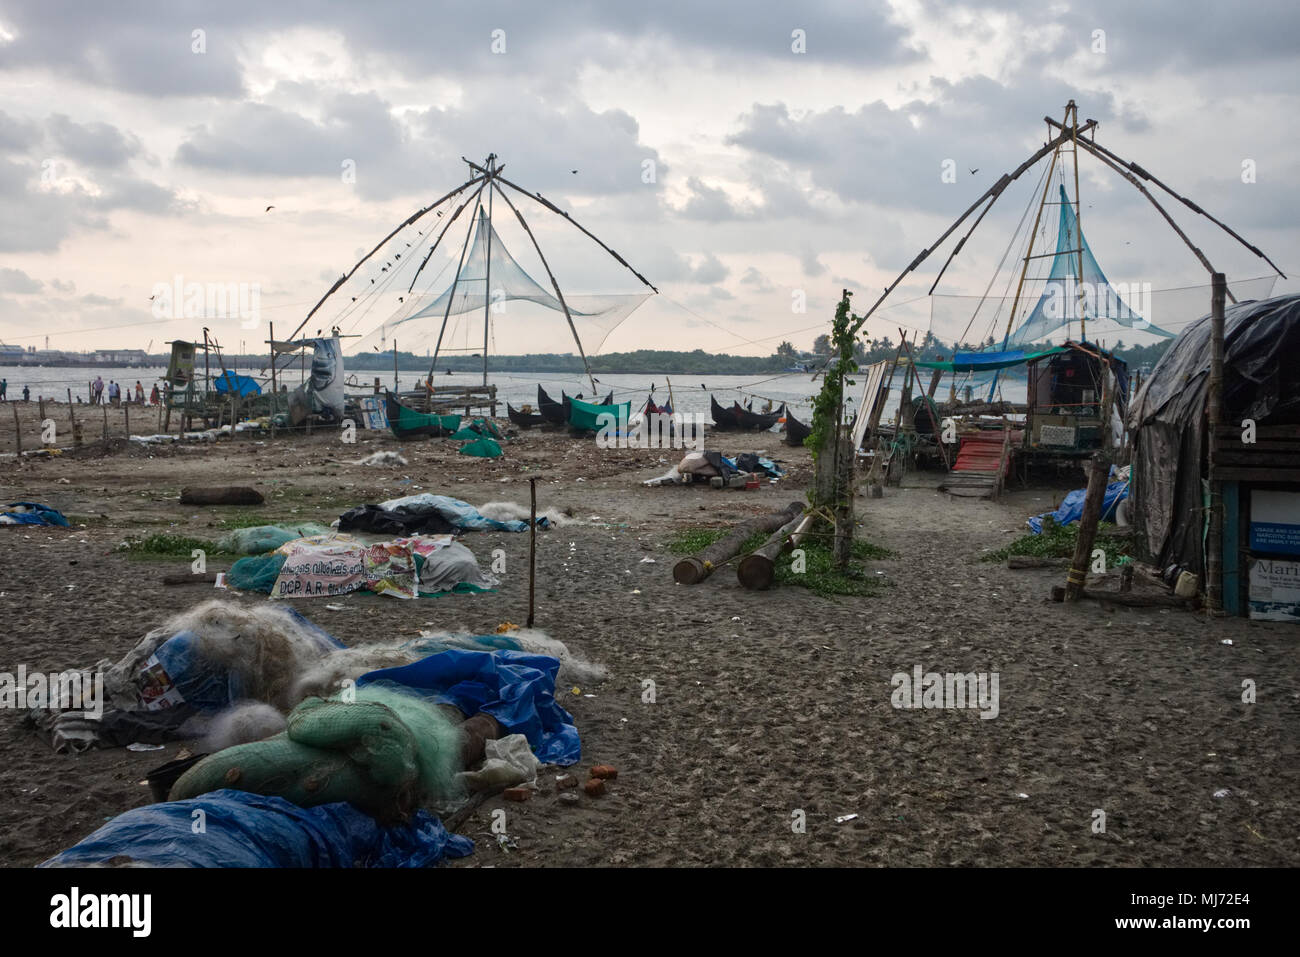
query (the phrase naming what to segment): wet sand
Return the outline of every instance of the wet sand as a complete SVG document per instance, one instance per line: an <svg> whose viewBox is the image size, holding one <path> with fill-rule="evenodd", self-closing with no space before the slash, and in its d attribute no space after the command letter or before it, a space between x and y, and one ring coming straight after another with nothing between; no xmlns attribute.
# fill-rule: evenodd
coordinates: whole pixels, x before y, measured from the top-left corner
<svg viewBox="0 0 1300 957"><path fill-rule="evenodd" d="M724 524L798 500L812 477L808 452L783 447L777 434L717 441L726 455L765 449L792 468L788 480L753 491L642 487L680 455L660 450L605 451L565 436L527 433L493 461L466 458L444 443L400 443L362 431L356 445L343 445L335 434L156 447L94 444L50 458L0 459L0 499L46 502L74 519L73 529L0 527L0 671L56 671L119 656L168 615L219 594L244 603L268 600L202 585L163 586L162 575L188 570L188 562L131 560L114 548L125 538L164 532L216 539L232 509L181 507L178 490L189 484L252 484L266 494L265 521L332 520L348 507L420 491L450 494L473 503L528 500L528 475L538 475L538 507L569 509L583 523L538 534L537 625L610 670L605 682L560 695L583 735L583 763L612 763L620 772L606 796L565 805L545 772L542 793L524 805L489 799L459 827L479 845L459 866L714 865L1295 866L1298 862L1300 667L1294 626L1209 619L1183 610L1053 605L1046 596L1063 571L1012 571L976 559L1020 534L1025 517L1051 507L1061 491L1022 489L995 503L947 499L924 473L857 505L863 537L898 554L869 566L886 583L872 597L825 599L798 587L746 593L727 567L697 587L674 585L667 544L682 527ZM126 809L149 802L143 773L175 757L186 741L141 754L120 749L59 756L10 711L0 713L0 862L18 866L37 864ZM494 548L506 549L507 571L499 592L408 602L364 594L296 606L348 645L415 636L422 627L487 631L527 617L527 534L470 533L464 540L485 566ZM999 673L999 715L984 721L975 710L897 710L891 705L892 675L923 671ZM505 854L490 833L491 811L504 807L516 848ZM409 466L370 469L352 463L380 449L401 451ZM25 449L38 445L35 402L22 412ZM12 451L12 409L0 406L0 452ZM1240 702L1245 678L1258 684L1258 703ZM1097 809L1105 811L1106 833L1092 832Z"/></svg>

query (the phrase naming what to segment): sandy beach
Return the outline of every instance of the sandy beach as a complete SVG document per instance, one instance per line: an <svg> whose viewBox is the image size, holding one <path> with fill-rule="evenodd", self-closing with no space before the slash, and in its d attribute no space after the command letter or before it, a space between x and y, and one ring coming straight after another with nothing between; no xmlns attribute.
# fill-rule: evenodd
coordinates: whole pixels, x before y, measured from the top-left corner
<svg viewBox="0 0 1300 957"><path fill-rule="evenodd" d="M467 459L446 441L398 443L389 434L363 432L348 446L335 433L153 446L126 443L121 410L109 410L110 443L100 441L103 412L89 413L85 447L53 456L0 459L0 500L48 503L72 519L73 528L0 527L0 670L57 671L117 658L166 617L216 595L247 604L269 600L200 583L165 587L162 576L188 570L188 561L141 561L116 549L124 539L161 532L215 539L233 510L178 505L184 485L249 484L265 494L264 521L331 521L347 508L425 490L475 503L528 502L529 476L537 476L538 509L564 509L576 523L538 534L537 626L608 669L608 679L589 687L556 689L582 734L583 769L600 762L619 769L605 796L561 803L549 770L535 799L519 805L489 798L458 828L478 845L460 867L652 865L1295 866L1300 860L1295 823L1300 792L1300 669L1293 626L1206 618L1185 610L1051 604L1047 595L1063 570L1014 571L978 558L1022 534L1025 518L1054 506L1065 489L1016 489L995 502L950 499L933 489L938 476L913 474L881 499L858 498L859 534L897 556L869 564L883 584L871 597L827 599L795 586L747 593L727 568L697 587L673 584L668 544L683 528L726 525L801 498L812 476L809 452L782 446L778 433L709 439L725 455L762 450L788 467L786 479L753 491L641 486L680 457L669 450L600 450L593 441L531 431L510 439L500 460ZM141 778L193 741L142 754L118 749L61 756L9 711L0 714L0 862L31 866L68 847L116 814L151 800ZM406 602L368 594L296 603L299 610L350 646L417 635L422 627L487 632L527 617L528 534L470 533L463 539L484 565L493 549L504 548L508 566L498 592ZM1000 709L992 720L972 710L899 710L891 705L891 675L924 671L999 673ZM504 853L489 830L492 812L505 806L515 847ZM409 465L378 468L354 464L374 450L399 450ZM26 450L40 445L35 402L19 409ZM0 453L13 452L13 408L0 406ZM1241 703L1244 679L1257 683L1258 703ZM1094 833L1095 811L1105 812L1105 833ZM48 412L63 429L65 404Z"/></svg>

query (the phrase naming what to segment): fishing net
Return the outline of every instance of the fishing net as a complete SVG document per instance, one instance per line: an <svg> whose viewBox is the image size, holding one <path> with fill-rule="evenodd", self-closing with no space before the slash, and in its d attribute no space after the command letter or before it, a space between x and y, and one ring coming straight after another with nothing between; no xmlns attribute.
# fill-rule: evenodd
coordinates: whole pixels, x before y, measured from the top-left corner
<svg viewBox="0 0 1300 957"><path fill-rule="evenodd" d="M289 714L286 732L265 740L229 748L201 761L182 776L171 789L170 800L183 800L225 787L282 798L305 808L345 800L382 822L404 821L423 804L447 801L457 794L456 774L461 760L461 731L431 701L370 684L353 692L355 700L308 698Z"/></svg>
<svg viewBox="0 0 1300 957"><path fill-rule="evenodd" d="M275 550L287 543L303 537L327 534L331 529L317 523L308 522L294 525L265 525L236 529L219 539L217 543L218 550L241 555L261 555Z"/></svg>
<svg viewBox="0 0 1300 957"><path fill-rule="evenodd" d="M252 591L270 594L286 560L286 554L267 554L250 556L237 560L226 574L226 581L229 587L244 591Z"/></svg>
<svg viewBox="0 0 1300 957"><path fill-rule="evenodd" d="M439 294L407 295L395 314L356 343L356 353L387 349L389 340L399 336L403 347L419 351L436 348L442 331L442 351L457 339L457 329L442 330L442 319L467 315L479 324L487 306L493 322L513 317L540 322L546 315L527 306L517 312L514 304L525 304L563 314L565 304L588 353L598 353L609 334L652 294L648 293L613 295L564 295L564 303L526 272L509 251L484 210L480 209L473 239L458 277Z"/></svg>

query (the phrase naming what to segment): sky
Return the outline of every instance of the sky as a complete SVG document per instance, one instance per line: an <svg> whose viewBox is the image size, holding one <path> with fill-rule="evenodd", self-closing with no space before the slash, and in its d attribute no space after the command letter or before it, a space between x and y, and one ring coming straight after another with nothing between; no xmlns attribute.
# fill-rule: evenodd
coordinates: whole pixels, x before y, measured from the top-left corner
<svg viewBox="0 0 1300 957"><path fill-rule="evenodd" d="M405 218L463 184L491 152L525 191L540 193L621 255L659 291L602 340L600 352L679 348L765 356L784 339L805 350L828 325L844 288L860 313L987 188L1040 147L1072 98L1104 147L1142 166L1261 248L1290 277L1300 272L1300 132L1300 6L1289 0L1242 2L827 0L823 2L511 2L81 2L0 0L0 342L42 348L163 348L163 341L211 334L229 351L260 351L272 322L278 339L290 335L337 279ZM957 237L926 259L866 325L867 338L892 337L973 312L974 297L1006 295L1039 197L1041 164L1006 190L942 277L938 305L924 298ZM1082 229L1108 278L1161 290L1208 284L1208 272L1142 194L1086 153L1079 160ZM518 192L513 195L565 294L627 294L650 291L570 223ZM411 237L409 228L334 295L303 331L339 325L361 336L410 305L381 270ZM1155 189L1151 192L1228 281L1273 274L1269 266L1207 220ZM492 352L572 351L562 314L513 304L492 321ZM246 290L246 314L167 315L156 296L177 283ZM512 255L544 287L547 274L516 218L496 201L493 220ZM453 224L421 279L436 294L451 281L470 215ZM1174 331L1208 309L1208 289L1171 298L1151 320ZM481 316L454 326L448 343L481 347ZM453 213L458 197L411 228ZM1300 291L1295 280L1278 280L1275 292ZM415 339L436 338L436 320ZM1120 329L1126 342L1153 341Z"/></svg>

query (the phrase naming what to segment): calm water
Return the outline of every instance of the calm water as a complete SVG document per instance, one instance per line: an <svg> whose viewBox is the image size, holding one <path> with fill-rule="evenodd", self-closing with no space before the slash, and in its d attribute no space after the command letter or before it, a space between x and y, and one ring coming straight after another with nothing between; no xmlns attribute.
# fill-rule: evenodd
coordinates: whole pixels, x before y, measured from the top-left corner
<svg viewBox="0 0 1300 957"><path fill-rule="evenodd" d="M653 386L656 403L668 400L670 379L675 410L685 413L701 412L708 416L710 392L725 406L738 399L744 404L752 397L756 412L770 398L774 408L784 401L799 419L807 421L811 414L811 398L820 389L821 379L814 381L810 374L719 376L597 375L598 393L602 397L613 388L617 402L632 401L634 413L641 407ZM99 374L106 384L112 379L133 390L137 380L142 383L147 397L154 383L161 382L166 367L136 368L0 367L0 376L8 380L8 396L20 396L24 384L30 388L33 401L39 396L66 401L68 389L86 401L89 383ZM591 384L581 376L540 373L490 373L489 381L498 386L498 397L517 407L527 403L536 405L538 383L557 401L562 390L573 396L592 397ZM392 388L394 374L365 370L347 374L349 392L368 393L377 374L383 388ZM1012 379L1002 384L1002 398L1019 403L1025 400L1026 382ZM438 375L437 385L476 385L481 383L481 374ZM399 384L402 391L414 391L425 376L423 372L402 371ZM281 381L294 388L301 380L301 369L291 366ZM988 394L987 377L973 386L976 398ZM854 401L859 397L860 380L847 391ZM938 397L946 399L949 385L947 379L939 387ZM241 374L255 374L256 370L240 369ZM895 379L895 394L901 380Z"/></svg>

